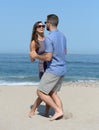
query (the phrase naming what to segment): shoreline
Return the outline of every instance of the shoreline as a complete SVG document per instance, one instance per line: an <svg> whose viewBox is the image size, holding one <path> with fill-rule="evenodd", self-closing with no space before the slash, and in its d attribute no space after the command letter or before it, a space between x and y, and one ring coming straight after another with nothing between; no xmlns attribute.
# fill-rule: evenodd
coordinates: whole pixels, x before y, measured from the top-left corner
<svg viewBox="0 0 99 130"><path fill-rule="evenodd" d="M99 80L81 80L77 81L64 81L62 85L63 86L69 87L67 86L71 87L69 86L73 87L71 86L75 87L73 86L77 87L99 87ZM1 86L6 87L15 86L13 87L18 86L16 87L20 86L18 87L25 86L39 86L39 82L31 84L8 84L4 85L6 84L1 84L0 87L3 87ZM75 85L73 85L73 84L74 84Z"/></svg>

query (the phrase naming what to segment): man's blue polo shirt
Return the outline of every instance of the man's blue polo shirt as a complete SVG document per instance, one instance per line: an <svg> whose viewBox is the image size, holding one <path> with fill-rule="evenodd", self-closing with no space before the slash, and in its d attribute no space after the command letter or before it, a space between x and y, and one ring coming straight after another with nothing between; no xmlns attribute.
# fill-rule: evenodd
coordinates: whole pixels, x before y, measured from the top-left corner
<svg viewBox="0 0 99 130"><path fill-rule="evenodd" d="M62 33L58 30L53 30L55 31L51 31L49 35L46 37L45 42L45 52L51 52L53 53L52 60L48 62L48 66L46 70L46 72L48 72L56 75L59 76L65 75L66 71L66 37L62 34L64 33Z"/></svg>

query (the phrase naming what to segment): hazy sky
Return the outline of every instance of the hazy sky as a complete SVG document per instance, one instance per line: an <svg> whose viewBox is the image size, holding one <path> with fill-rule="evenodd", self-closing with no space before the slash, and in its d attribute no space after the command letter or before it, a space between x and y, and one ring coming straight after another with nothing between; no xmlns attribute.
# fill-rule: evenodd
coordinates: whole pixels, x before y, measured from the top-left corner
<svg viewBox="0 0 99 130"><path fill-rule="evenodd" d="M99 0L41 0L15 0L17 1L11 0L1 0L0 3L0 53L28 53L29 51L29 47L32 30L32 27L35 22L39 20L45 21L48 14L54 13L59 16L60 21L59 24L58 29L64 33L66 35L67 39L67 43L68 53L95 54L99 54ZM48 33L45 29L45 35L48 35Z"/></svg>

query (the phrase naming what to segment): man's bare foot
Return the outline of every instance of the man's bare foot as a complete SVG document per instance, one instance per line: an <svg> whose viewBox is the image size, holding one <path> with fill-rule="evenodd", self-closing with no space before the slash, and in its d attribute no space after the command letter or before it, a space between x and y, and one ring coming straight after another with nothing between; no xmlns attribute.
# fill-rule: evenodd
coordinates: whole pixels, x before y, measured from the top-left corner
<svg viewBox="0 0 99 130"><path fill-rule="evenodd" d="M64 114L62 113L64 112L58 112L60 113L56 113L51 117L50 121L56 120L62 118Z"/></svg>
<svg viewBox="0 0 99 130"><path fill-rule="evenodd" d="M31 110L29 114L29 117L32 118L35 113L35 111Z"/></svg>

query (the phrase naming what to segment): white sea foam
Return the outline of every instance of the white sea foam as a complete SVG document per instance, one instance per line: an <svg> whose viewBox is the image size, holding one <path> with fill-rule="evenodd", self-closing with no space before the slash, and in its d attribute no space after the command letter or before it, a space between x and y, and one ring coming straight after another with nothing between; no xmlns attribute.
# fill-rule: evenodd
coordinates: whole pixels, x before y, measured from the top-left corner
<svg viewBox="0 0 99 130"><path fill-rule="evenodd" d="M35 86L33 85L39 85L39 82L0 82L0 86L33 86L31 85Z"/></svg>

